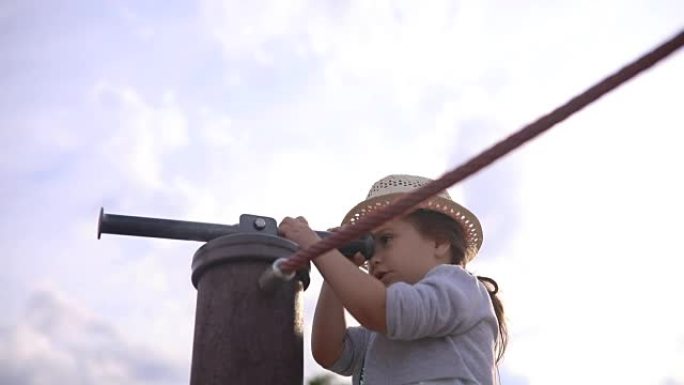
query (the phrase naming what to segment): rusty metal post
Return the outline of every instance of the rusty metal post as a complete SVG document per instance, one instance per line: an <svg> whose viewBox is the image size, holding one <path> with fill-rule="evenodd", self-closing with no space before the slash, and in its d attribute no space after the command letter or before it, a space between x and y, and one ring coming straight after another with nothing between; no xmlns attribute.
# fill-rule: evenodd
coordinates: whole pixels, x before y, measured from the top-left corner
<svg viewBox="0 0 684 385"><path fill-rule="evenodd" d="M198 292L190 385L259 384L282 385L303 384L303 320L301 299L302 283L298 280L288 281L271 293L261 291L257 283L260 276L277 258L287 257L296 251L297 246L288 240L265 233L254 232L226 235L210 241L198 249L194 256L192 266L192 281Z"/></svg>
<svg viewBox="0 0 684 385"><path fill-rule="evenodd" d="M267 291L260 288L259 279L278 259L293 255L299 246L288 240L278 236L277 222L272 218L245 214L241 215L239 225L225 225L107 214L101 208L98 225L98 239L102 233L193 240L209 240L195 252L192 264L192 283L198 291L191 373L191 385L257 384L303 384L303 320L301 294L309 286L309 267L297 271L293 280L274 282ZM370 258L373 252L373 237L367 236L339 248L344 255L352 256L359 252ZM319 232L322 237L331 233Z"/></svg>

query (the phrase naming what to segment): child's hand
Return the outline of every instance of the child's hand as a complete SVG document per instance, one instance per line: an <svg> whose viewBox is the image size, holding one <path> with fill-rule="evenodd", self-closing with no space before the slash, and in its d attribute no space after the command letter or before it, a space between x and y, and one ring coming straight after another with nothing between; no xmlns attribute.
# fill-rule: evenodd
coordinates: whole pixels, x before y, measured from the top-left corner
<svg viewBox="0 0 684 385"><path fill-rule="evenodd" d="M283 219L279 226L279 233L286 238L298 244L300 247L305 248L315 243L321 239L309 226L305 218L300 216L296 218L286 217Z"/></svg>

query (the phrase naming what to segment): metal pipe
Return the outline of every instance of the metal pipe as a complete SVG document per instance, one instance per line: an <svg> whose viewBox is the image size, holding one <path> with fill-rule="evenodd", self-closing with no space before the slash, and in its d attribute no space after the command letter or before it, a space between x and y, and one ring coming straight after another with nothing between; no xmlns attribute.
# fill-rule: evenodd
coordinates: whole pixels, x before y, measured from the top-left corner
<svg viewBox="0 0 684 385"><path fill-rule="evenodd" d="M238 231L238 226L175 220L155 218L109 214L104 213L104 209L101 207L98 228L98 240L103 233L173 239L206 242L224 235L232 234Z"/></svg>
<svg viewBox="0 0 684 385"><path fill-rule="evenodd" d="M98 240L102 233L184 240L206 242L225 235L236 234L245 230L239 225L228 225L145 217L109 214L105 213L101 207L98 225ZM372 257L374 248L373 239L369 234L354 241L347 243L338 249L344 256L351 257L360 252L367 260ZM267 228L265 218L257 217L252 224L253 228L259 230ZM333 233L324 231L315 231L322 238L328 237Z"/></svg>

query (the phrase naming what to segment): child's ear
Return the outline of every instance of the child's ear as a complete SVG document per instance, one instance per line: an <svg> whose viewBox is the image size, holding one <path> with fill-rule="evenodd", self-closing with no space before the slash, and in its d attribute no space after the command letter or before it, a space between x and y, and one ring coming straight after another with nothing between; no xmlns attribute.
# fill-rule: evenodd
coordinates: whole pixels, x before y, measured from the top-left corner
<svg viewBox="0 0 684 385"><path fill-rule="evenodd" d="M449 242L445 240L435 240L435 255L437 259L449 261L451 260L451 246Z"/></svg>

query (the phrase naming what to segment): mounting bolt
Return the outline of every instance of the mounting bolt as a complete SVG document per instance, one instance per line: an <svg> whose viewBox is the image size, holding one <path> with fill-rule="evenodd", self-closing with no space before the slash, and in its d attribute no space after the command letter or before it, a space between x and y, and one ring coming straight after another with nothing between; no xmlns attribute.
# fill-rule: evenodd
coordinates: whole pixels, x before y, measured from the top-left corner
<svg viewBox="0 0 684 385"><path fill-rule="evenodd" d="M263 230L266 226L267 223L266 222L263 218L256 218L254 221L254 225L255 229L259 230Z"/></svg>

